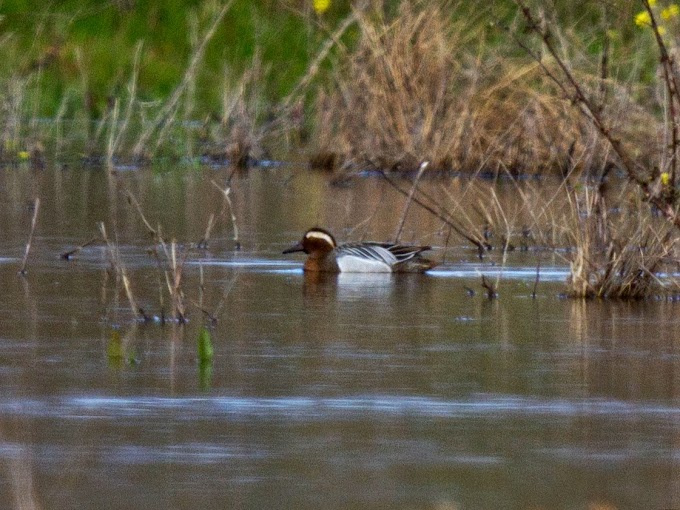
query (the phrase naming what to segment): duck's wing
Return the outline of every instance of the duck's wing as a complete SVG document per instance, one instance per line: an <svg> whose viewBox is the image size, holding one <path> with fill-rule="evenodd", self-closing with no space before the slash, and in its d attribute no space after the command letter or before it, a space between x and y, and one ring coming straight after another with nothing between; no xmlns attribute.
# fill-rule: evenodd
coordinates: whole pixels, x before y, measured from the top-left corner
<svg viewBox="0 0 680 510"><path fill-rule="evenodd" d="M342 257L349 256L383 263L391 266L401 261L399 257L389 249L389 245L378 243L350 243L339 246L335 250L337 257Z"/></svg>
<svg viewBox="0 0 680 510"><path fill-rule="evenodd" d="M401 245L385 243L374 243L377 245L382 247L390 252L395 258L398 263L406 262L415 258L424 251L432 249L430 246Z"/></svg>

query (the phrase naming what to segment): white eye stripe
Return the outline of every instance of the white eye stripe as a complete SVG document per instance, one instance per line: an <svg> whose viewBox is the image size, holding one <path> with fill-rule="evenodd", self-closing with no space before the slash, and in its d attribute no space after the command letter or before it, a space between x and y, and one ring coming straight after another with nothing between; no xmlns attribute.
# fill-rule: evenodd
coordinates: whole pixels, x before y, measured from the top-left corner
<svg viewBox="0 0 680 510"><path fill-rule="evenodd" d="M332 246L335 246L335 243L332 237L328 234L324 232L318 231L310 231L304 236L308 239L318 239L323 241L327 243Z"/></svg>

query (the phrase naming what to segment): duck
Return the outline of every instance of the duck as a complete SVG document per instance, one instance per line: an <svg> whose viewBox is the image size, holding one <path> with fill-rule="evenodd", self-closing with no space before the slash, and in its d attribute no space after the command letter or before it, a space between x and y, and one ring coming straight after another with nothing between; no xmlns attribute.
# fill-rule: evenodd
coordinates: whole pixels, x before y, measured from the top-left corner
<svg viewBox="0 0 680 510"><path fill-rule="evenodd" d="M390 243L368 242L349 243L338 245L334 237L328 230L318 227L313 227L306 232L300 242L284 250L283 254L302 252L308 255L303 268L305 272L352 273L422 273L436 266L436 262L421 256L422 252L430 250L430 246L403 245Z"/></svg>

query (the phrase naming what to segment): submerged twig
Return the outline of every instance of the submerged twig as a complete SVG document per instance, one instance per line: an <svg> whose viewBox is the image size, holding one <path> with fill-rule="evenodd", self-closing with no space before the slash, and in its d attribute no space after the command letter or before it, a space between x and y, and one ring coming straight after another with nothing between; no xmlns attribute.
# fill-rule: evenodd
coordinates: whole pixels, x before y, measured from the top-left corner
<svg viewBox="0 0 680 510"><path fill-rule="evenodd" d="M33 214L30 231L26 246L24 255L19 273L24 276L27 274L27 262L33 239L34 233L36 227L39 210L40 202L40 198L36 198L34 204L33 210Z"/></svg>
<svg viewBox="0 0 680 510"><path fill-rule="evenodd" d="M101 239L97 237L93 237L93 238L86 242L73 249L63 253L59 256L63 259L68 260L74 255L78 253L83 249L96 243L101 241Z"/></svg>
<svg viewBox="0 0 680 510"><path fill-rule="evenodd" d="M487 279L485 275L482 275L482 280L481 285L486 291L486 295L489 300L491 300L497 297L497 293L495 285Z"/></svg>

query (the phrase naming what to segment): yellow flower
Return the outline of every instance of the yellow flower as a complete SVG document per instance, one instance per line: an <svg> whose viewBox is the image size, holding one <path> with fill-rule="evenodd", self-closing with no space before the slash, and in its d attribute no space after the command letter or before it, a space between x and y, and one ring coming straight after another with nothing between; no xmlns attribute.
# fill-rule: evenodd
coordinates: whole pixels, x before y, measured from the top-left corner
<svg viewBox="0 0 680 510"><path fill-rule="evenodd" d="M670 182L670 176L668 172L662 172L660 178L661 178L661 182L663 186L668 186Z"/></svg>
<svg viewBox="0 0 680 510"><path fill-rule="evenodd" d="M313 7L317 14L321 15L329 9L331 2L330 0L313 0Z"/></svg>
<svg viewBox="0 0 680 510"><path fill-rule="evenodd" d="M662 26L658 26L658 31L660 35L665 35L667 31L665 27Z"/></svg>
<svg viewBox="0 0 680 510"><path fill-rule="evenodd" d="M669 20L676 17L680 14L680 7L676 4L672 4L665 8L661 12L661 18L665 20Z"/></svg>
<svg viewBox="0 0 680 510"><path fill-rule="evenodd" d="M656 6L657 2L657 0L648 0L649 5L652 7Z"/></svg>
<svg viewBox="0 0 680 510"><path fill-rule="evenodd" d="M648 11L645 10L640 12L635 15L634 21L637 26L642 27L651 25L651 17Z"/></svg>
<svg viewBox="0 0 680 510"><path fill-rule="evenodd" d="M23 161L28 160L30 157L30 153L26 151L19 151L17 154L18 158Z"/></svg>

